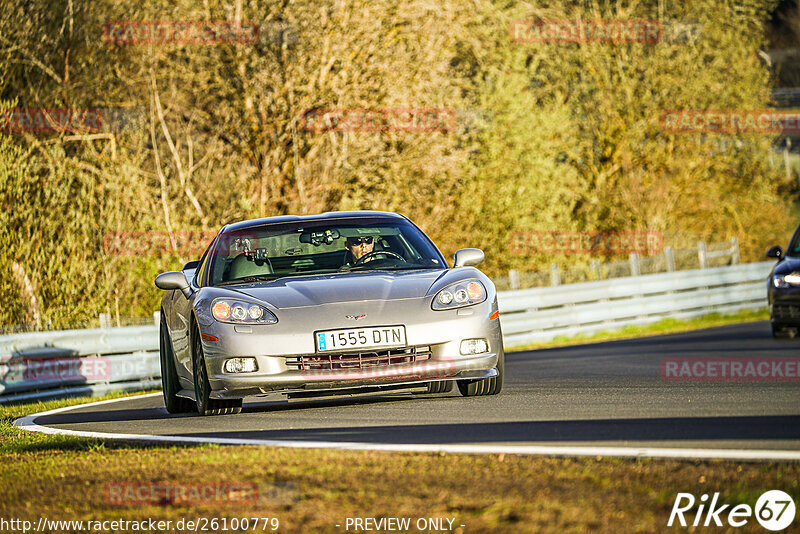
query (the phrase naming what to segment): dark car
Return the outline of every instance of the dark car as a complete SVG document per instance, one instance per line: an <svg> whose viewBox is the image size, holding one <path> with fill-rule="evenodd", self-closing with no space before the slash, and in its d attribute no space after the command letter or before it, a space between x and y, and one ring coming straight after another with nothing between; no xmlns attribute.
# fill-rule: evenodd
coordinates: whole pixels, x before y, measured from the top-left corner
<svg viewBox="0 0 800 534"><path fill-rule="evenodd" d="M768 280L768 299L773 336L779 338L794 337L800 327L800 226L797 227L785 252L778 246L771 247L767 252L767 257L779 260L772 270Z"/></svg>

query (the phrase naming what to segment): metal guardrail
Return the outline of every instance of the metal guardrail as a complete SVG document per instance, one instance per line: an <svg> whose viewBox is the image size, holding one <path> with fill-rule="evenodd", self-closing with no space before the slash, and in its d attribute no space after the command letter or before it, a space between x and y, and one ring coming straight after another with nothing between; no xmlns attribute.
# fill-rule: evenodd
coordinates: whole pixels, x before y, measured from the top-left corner
<svg viewBox="0 0 800 534"><path fill-rule="evenodd" d="M29 392L0 396L0 404L9 404L34 402L75 397L98 397L114 392L138 392L157 389L161 389L161 379L146 379L130 382L95 384L80 386L68 386L51 389L37 390Z"/></svg>
<svg viewBox="0 0 800 534"><path fill-rule="evenodd" d="M573 266L565 269L554 263L547 270L529 271L510 270L507 276L497 276L492 279L499 290L514 290L611 279L616 278L697 269L703 269L740 264L740 248L736 236L727 241L719 243L707 243L700 241L692 248L675 248L666 245L660 255L641 256L636 253L630 253L627 260L601 263L597 258L591 259L588 266Z"/></svg>
<svg viewBox="0 0 800 534"><path fill-rule="evenodd" d="M0 364L17 357L46 357L43 353L56 349L61 352L60 356L81 356L95 354L117 354L148 350L158 350L158 327L154 325L144 326L109 328L48 331L12 334L0 336Z"/></svg>
<svg viewBox="0 0 800 534"><path fill-rule="evenodd" d="M766 279L773 262L759 263L630 277L520 290L499 292L498 296L505 346L509 347L550 340L558 336L569 336L650 323L666 318L687 318L714 312L728 312L748 308L760 308L766 305ZM114 390L138 390L159 387L158 326L140 326L27 333L0 336L0 404L81 395L99 395Z"/></svg>
<svg viewBox="0 0 800 534"><path fill-rule="evenodd" d="M158 349L158 326L143 326L23 333L0 336L0 403L20 402L70 396L100 395L113 390L131 391L159 387L160 367Z"/></svg>
<svg viewBox="0 0 800 534"><path fill-rule="evenodd" d="M689 318L715 312L725 313L743 309L754 309L766 306L766 279L774 262L758 263L647 275L572 284L568 285L499 292L498 299L505 346L510 347L551 340L558 336L572 336L622 328L631 325L642 325L668 318Z"/></svg>

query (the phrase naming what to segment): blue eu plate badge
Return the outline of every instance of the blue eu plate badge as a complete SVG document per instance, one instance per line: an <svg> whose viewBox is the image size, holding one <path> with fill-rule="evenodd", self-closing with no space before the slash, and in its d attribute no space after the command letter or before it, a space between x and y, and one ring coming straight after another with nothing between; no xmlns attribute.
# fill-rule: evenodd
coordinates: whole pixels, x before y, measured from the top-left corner
<svg viewBox="0 0 800 534"><path fill-rule="evenodd" d="M325 334L323 333L319 333L317 334L318 338L318 347L321 351L326 349L326 345Z"/></svg>

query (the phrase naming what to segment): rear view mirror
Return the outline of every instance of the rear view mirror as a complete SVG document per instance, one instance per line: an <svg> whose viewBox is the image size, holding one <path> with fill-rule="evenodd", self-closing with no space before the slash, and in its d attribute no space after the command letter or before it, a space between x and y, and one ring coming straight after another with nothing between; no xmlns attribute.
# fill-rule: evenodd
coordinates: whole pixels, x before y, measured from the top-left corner
<svg viewBox="0 0 800 534"><path fill-rule="evenodd" d="M766 255L767 258L772 258L781 259L783 254L782 248L779 246L773 246L767 250Z"/></svg>
<svg viewBox="0 0 800 534"><path fill-rule="evenodd" d="M484 261L485 255L482 250L475 248L465 248L457 251L454 256L454 267L470 266L474 266L478 265Z"/></svg>
<svg viewBox="0 0 800 534"><path fill-rule="evenodd" d="M341 238L341 235L338 229L327 229L329 230L306 231L301 233L298 240L302 243L309 243L315 246L319 246L323 244L328 245L332 244L337 239Z"/></svg>
<svg viewBox="0 0 800 534"><path fill-rule="evenodd" d="M188 282L183 272L181 271L172 271L159 274L155 279L155 284L159 289L166 290L172 290L176 289L181 290L186 298L190 297L192 293Z"/></svg>

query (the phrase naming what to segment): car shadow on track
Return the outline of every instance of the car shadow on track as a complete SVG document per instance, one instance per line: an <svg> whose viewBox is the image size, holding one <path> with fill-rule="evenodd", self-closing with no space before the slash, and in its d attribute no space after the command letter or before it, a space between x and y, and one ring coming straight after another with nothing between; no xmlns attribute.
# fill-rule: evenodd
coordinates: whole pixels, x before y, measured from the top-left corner
<svg viewBox="0 0 800 534"><path fill-rule="evenodd" d="M230 438L249 440L294 440L408 444L420 444L550 442L641 441L765 440L800 440L800 416L784 416L689 417L547 421L525 421L484 423L397 425L354 427L338 427L330 426L318 428L179 433L183 437Z"/></svg>
<svg viewBox="0 0 800 534"><path fill-rule="evenodd" d="M141 422L154 423L187 419L196 419L200 417L197 413L173 414L168 413L161 400L154 401L159 406L129 409L77 410L36 417L35 423L42 426L59 425L71 425L87 423ZM333 407L353 406L419 400L429 401L448 397L440 394L383 394L359 397L333 397L286 401L288 400L264 401L256 398L244 404L242 414L255 413L264 413ZM201 419L205 421L228 422L235 420L238 416L215 416Z"/></svg>

